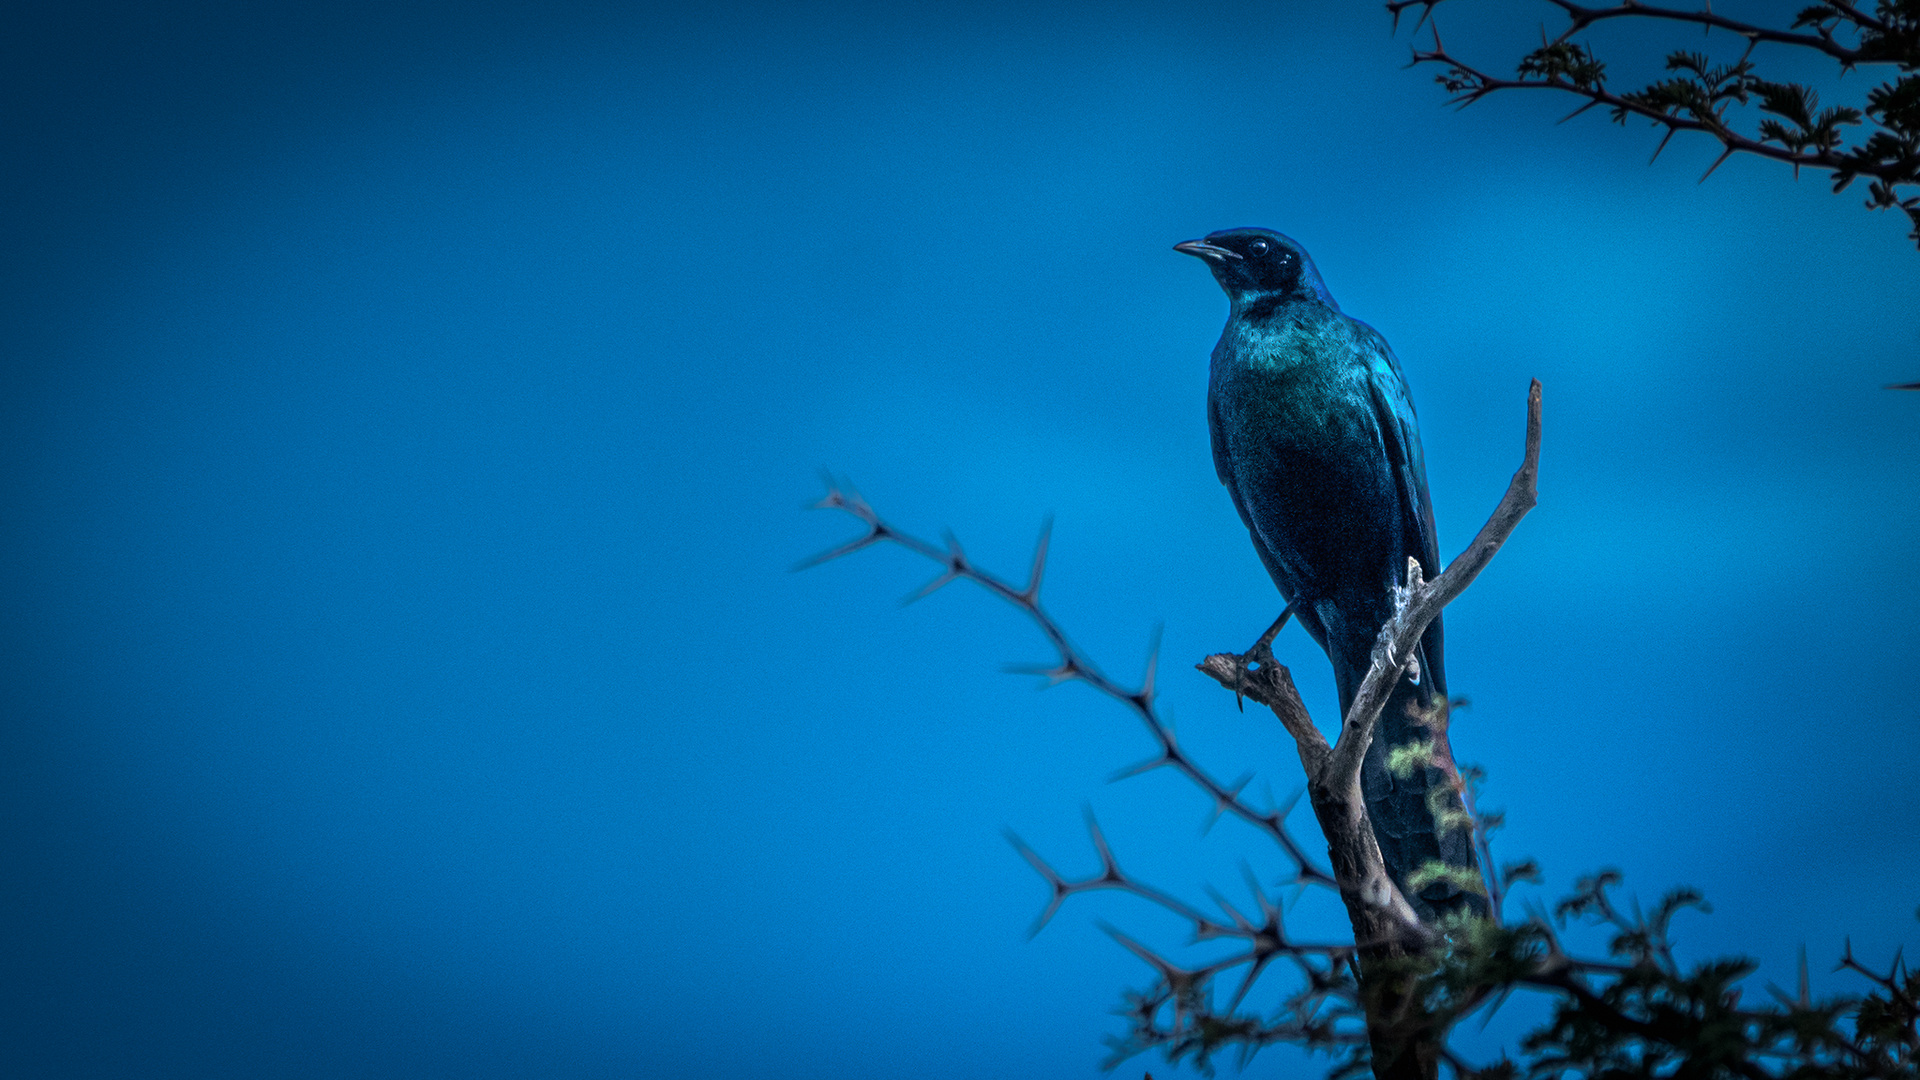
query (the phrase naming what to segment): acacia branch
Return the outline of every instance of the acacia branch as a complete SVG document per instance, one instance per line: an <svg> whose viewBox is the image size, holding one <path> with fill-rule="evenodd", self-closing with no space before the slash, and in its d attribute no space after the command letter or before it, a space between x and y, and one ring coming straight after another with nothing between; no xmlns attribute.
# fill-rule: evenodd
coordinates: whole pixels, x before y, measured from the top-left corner
<svg viewBox="0 0 1920 1080"><path fill-rule="evenodd" d="M1324 1049L1364 1045L1367 1035L1352 1028L1364 1016L1354 976L1356 944L1292 941L1286 933L1281 906L1269 899L1249 869L1246 874L1260 917L1251 919L1215 893L1224 920L1125 873L1089 812L1088 829L1102 867L1093 877L1070 881L1014 833L1007 838L1049 886L1053 894L1031 930L1037 934L1071 895L1108 889L1139 897L1191 923L1193 942L1233 938L1245 948L1196 969L1182 968L1116 930L1109 930L1121 944L1153 966L1158 977L1155 989L1129 996L1133 1031L1114 1043L1117 1059L1153 1047L1205 1057L1215 1046L1232 1041L1248 1051L1273 1042L1293 1042ZM951 533L942 547L899 530L880 517L858 492L827 477L828 494L816 507L842 510L865 522L867 534L805 561L794 569L812 566L882 542L895 543L941 565L937 576L905 599L910 603L955 580L970 580L1028 614L1057 651L1057 663L1023 669L1056 682L1079 681L1128 706L1143 721L1159 751L1143 763L1122 771L1115 779L1172 765L1210 797L1215 815L1231 812L1272 837L1293 862L1295 882L1339 888L1334 876L1313 863L1285 828L1286 809L1259 811L1239 797L1246 780L1223 785L1191 760L1157 710L1154 688L1157 659L1151 654L1140 689L1128 689L1105 675L1071 641L1038 600L1050 534L1043 528L1027 583L1021 588L975 566ZM1305 986L1288 1000L1287 1008L1267 1023L1233 1014L1259 977L1277 958L1291 961L1305 977ZM1209 999L1212 979L1240 966L1247 970L1224 1013L1215 1011ZM1312 725L1293 693L1299 724ZM1283 667L1272 675L1292 689Z"/></svg>
<svg viewBox="0 0 1920 1080"><path fill-rule="evenodd" d="M1874 55L1842 45L1826 28L1812 35L1763 27L1720 16L1709 7L1699 10L1672 9L1630 1L1606 8L1590 8L1565 0L1547 0L1564 11L1571 25L1553 41L1562 42L1593 24L1617 18L1639 17L1677 21L1725 31L1747 39L1750 44L1769 42L1813 49L1833 57L1849 68L1861 63L1892 62L1889 58ZM1856 27L1887 34L1890 28L1881 20L1858 10L1845 0L1838 0L1822 5L1833 11L1833 19L1845 19ZM1433 10L1443 0L1393 0L1385 5L1397 23L1402 12L1413 7L1422 8L1414 29L1429 20Z"/></svg>
<svg viewBox="0 0 1920 1080"><path fill-rule="evenodd" d="M1796 151L1743 136L1720 121L1683 117L1609 91L1598 85L1583 85L1557 77L1506 79L1489 75L1449 54L1436 35L1435 49L1427 51L1413 50L1413 63L1438 63L1446 65L1460 78L1446 80L1455 95L1448 103L1463 107L1474 103L1496 91L1515 89L1548 89L1570 93L1589 100L1578 112L1599 104L1613 108L1619 113L1640 116L1669 129L1667 138L1676 131L1695 131L1711 134L1731 152L1747 153L1802 167L1821 168L1871 176L1889 184L1913 183L1911 162L1862 162L1824 148L1816 152Z"/></svg>
<svg viewBox="0 0 1920 1080"><path fill-rule="evenodd" d="M1129 690L1102 673L1070 640L1064 631L1040 604L1039 593L1049 541L1050 523L1043 527L1026 587L1020 588L973 565L950 532L945 550L886 523L858 492L827 477L828 494L814 508L838 509L859 518L869 527L866 535L800 562L794 569L805 569L881 542L892 542L943 565L942 572L904 602L918 600L954 580L970 580L1026 613L1058 652L1057 664L1012 669L1045 677L1050 685L1079 680L1133 710L1160 748L1156 756L1122 775L1132 775L1171 765L1210 797L1216 813L1231 813L1269 836L1296 866L1295 882L1334 887L1334 877L1314 864L1284 826L1283 812L1258 810L1240 797L1237 789L1222 784L1191 759L1157 711L1155 691L1158 642L1157 631L1140 688Z"/></svg>
<svg viewBox="0 0 1920 1080"><path fill-rule="evenodd" d="M1636 115L1666 129L1654 158L1677 131L1697 131L1712 135L1725 149L1701 177L1703 181L1733 153L1744 153L1792 165L1830 170L1833 191L1843 190L1859 177L1868 177L1868 209L1900 209L1916 226L1910 237L1920 243L1920 198L1904 192L1920 182L1920 122L1909 105L1916 77L1906 73L1869 90L1864 108L1832 107L1820 111L1815 91L1801 84L1770 82L1757 75L1750 57L1762 42L1814 50L1837 61L1843 72L1864 64L1892 64L1902 73L1920 70L1920 21L1912 8L1882 4L1883 19L1863 12L1850 0L1820 0L1797 16L1794 27L1812 27L1812 33L1772 29L1717 15L1709 5L1694 11L1623 1L1610 7L1587 7L1569 0L1547 0L1567 15L1568 27L1520 60L1517 78L1498 78L1452 55L1443 45L1432 13L1440 0L1394 0L1386 5L1396 24L1406 8L1420 7L1416 28L1432 23L1433 48L1413 48L1411 65L1444 64L1447 73L1436 77L1460 108L1502 90L1545 89L1573 94L1585 102L1562 122L1596 105L1608 105L1616 123ZM1680 75L1625 94L1607 90L1605 64L1572 37L1596 24L1622 18L1658 19L1723 30L1745 40L1746 52L1733 63L1710 68L1704 55L1682 51L1667 56L1667 69ZM1755 138L1736 131L1726 121L1730 104L1749 105L1756 96L1762 114ZM1843 145L1841 130L1870 117L1877 127L1852 146ZM1834 34L1842 26L1858 34L1857 46L1844 45Z"/></svg>
<svg viewBox="0 0 1920 1080"><path fill-rule="evenodd" d="M1763 42L1784 44L1817 50L1835 58L1848 67L1864 62L1875 62L1881 60L1840 44L1830 33L1803 34L1757 26L1721 16L1709 8L1699 11L1666 8L1629 2L1606 8L1587 8L1566 0L1548 0L1567 14L1571 26L1555 41L1563 41L1594 23L1621 17L1642 17L1685 22L1713 29L1721 29L1745 38L1751 45ZM1882 29L1880 21L1848 7L1844 9L1848 18L1857 26Z"/></svg>

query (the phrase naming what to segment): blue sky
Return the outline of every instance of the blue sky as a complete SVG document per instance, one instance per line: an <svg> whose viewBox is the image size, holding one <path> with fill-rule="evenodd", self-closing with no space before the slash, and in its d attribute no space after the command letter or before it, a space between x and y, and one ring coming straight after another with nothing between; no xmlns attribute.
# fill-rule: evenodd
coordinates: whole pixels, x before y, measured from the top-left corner
<svg viewBox="0 0 1920 1080"><path fill-rule="evenodd" d="M1684 955L1750 952L1782 984L1802 943L1819 971L1843 943L1876 960L1920 934L1920 696L1915 692L1920 396L1879 389L1920 375L1920 261L1896 220L1765 162L1735 158L1697 185L1715 150L1683 137L1648 168L1655 135L1546 99L1494 99L1457 115L1370 4L691 6L76 4L16 15L5 49L0 421L7 607L0 693L4 1037L22 1077L1095 1077L1120 990L1150 977L1096 922L1175 949L1180 927L1120 896L1078 899L1028 942L1047 890L999 836L1011 826L1070 874L1093 869L1080 809L1091 804L1129 869L1198 901L1209 881L1238 898L1240 859L1272 881L1282 860L1169 776L1105 782L1150 749L1131 717L1079 686L1042 692L1000 667L1047 656L1017 614L959 586L901 610L931 568L883 549L795 575L792 564L857 532L853 521L807 512L822 466L847 474L897 524L930 536L952 526L981 564L1020 574L1043 516L1056 518L1048 606L1107 669L1131 676L1164 622L1165 706L1217 775L1257 771L1256 798L1291 798L1299 767L1272 719L1241 713L1187 664L1252 640L1279 606L1209 462L1202 400L1225 298L1172 244L1224 226L1267 224L1305 243L1343 307L1387 334L1414 387L1445 556L1473 535L1518 462L1526 380L1545 383L1541 505L1447 620L1457 755L1489 768L1502 857L1539 857L1555 897L1580 873L1613 864L1642 897L1692 883L1717 909L1679 924ZM1448 47L1497 67L1526 48L1546 7L1488 3L1444 9ZM1297 630L1279 643L1319 718L1333 716L1326 661ZM1597 36L1623 85L1687 39ZM1295 904L1303 933L1342 925L1324 896ZM1485 1052L1527 1018L1524 1005L1467 1045ZM1248 1073L1300 1075L1282 1051Z"/></svg>

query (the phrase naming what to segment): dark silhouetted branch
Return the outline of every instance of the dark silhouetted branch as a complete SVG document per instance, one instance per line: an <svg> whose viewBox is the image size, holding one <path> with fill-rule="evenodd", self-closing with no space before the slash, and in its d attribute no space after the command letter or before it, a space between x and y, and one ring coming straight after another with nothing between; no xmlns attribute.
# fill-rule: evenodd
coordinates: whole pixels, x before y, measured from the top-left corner
<svg viewBox="0 0 1920 1080"><path fill-rule="evenodd" d="M1284 826L1283 813L1258 810L1197 765L1178 744L1175 734L1159 715L1154 698L1159 634L1155 632L1141 686L1131 690L1110 679L1072 644L1064 631L1041 606L1039 592L1052 523L1043 527L1027 584L1019 588L972 565L950 532L944 549L891 527L850 485L839 484L827 475L828 495L813 507L842 510L867 524L868 534L798 563L794 569L805 569L884 541L897 544L942 565L942 571L926 586L905 598L912 603L954 580L970 580L1026 613L1056 650L1058 661L1050 665L1011 667L1012 672L1043 676L1052 684L1076 680L1127 706L1137 715L1159 747L1158 754L1127 774L1131 775L1170 765L1201 789L1211 799L1217 812L1232 814L1270 836L1296 867L1295 881L1332 887L1333 877L1312 862Z"/></svg>
<svg viewBox="0 0 1920 1080"><path fill-rule="evenodd" d="M1920 5L1908 0L1880 0L1873 15L1848 0L1819 0L1799 12L1790 30L1773 29L1728 18L1706 6L1694 11L1628 1L1609 7L1587 7L1564 0L1548 0L1569 19L1565 30L1520 60L1515 78L1497 77L1456 57L1443 45L1433 13L1441 0L1394 0L1387 4L1396 28L1405 9L1419 7L1415 30L1425 24L1433 33L1433 48L1412 51L1412 65L1437 64L1447 69L1435 79L1452 95L1451 103L1464 107L1501 90L1550 89L1586 99L1567 119L1596 105L1608 106L1616 123L1636 115L1666 129L1654 157L1678 131L1704 132L1721 142L1725 150L1701 178L1702 182L1733 153L1745 153L1791 164L1829 170L1836 193L1860 176L1868 178L1867 208L1903 210L1915 228L1909 237L1920 245L1920 196L1902 193L1920 183L1920 20ZM1606 64L1572 37L1600 23L1628 18L1672 21L1733 34L1745 43L1739 59L1716 66L1702 53L1681 50L1668 54L1665 65L1674 77L1620 94L1606 88ZM1814 50L1836 61L1843 73L1861 65L1892 64L1901 74L1868 90L1864 106L1819 108L1817 95L1806 85L1762 79L1751 56L1761 44ZM1763 115L1750 136L1735 129L1728 120L1730 106L1756 103ZM1849 146L1842 129L1859 125L1869 119L1876 129ZM1838 38L1841 31L1856 39L1851 46Z"/></svg>

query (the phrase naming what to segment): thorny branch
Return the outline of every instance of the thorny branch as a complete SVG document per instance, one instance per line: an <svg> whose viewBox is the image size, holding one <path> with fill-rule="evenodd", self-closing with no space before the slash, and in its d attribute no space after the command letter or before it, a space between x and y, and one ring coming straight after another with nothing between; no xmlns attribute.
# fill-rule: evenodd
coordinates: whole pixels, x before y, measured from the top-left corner
<svg viewBox="0 0 1920 1080"><path fill-rule="evenodd" d="M1008 839L1051 887L1053 895L1029 932L1038 933L1070 895L1110 889L1137 896L1172 912L1193 924L1192 942L1237 938L1246 949L1198 968L1181 968L1116 930L1108 929L1122 945L1152 965L1160 977L1154 990L1129 996L1124 1014L1134 1019L1136 1033L1156 1033L1146 1046L1128 1040L1116 1044L1116 1061L1153 1045L1209 1046L1224 1029L1205 997L1215 976L1244 964L1248 969L1226 1012L1230 1015L1271 962L1284 956L1306 980L1288 1016L1270 1025L1247 1019L1234 1020L1232 1030L1251 1047L1284 1040L1330 1047L1363 1043L1353 970L1354 945L1290 941L1281 910L1248 870L1245 875L1259 914L1251 919L1216 892L1213 897L1226 919L1216 918L1170 894L1125 874L1090 811L1087 825L1102 868L1094 877L1070 882L1011 831ZM1284 826L1289 807L1262 812L1240 798L1248 778L1224 786L1192 760L1160 715L1155 700L1158 642L1157 632L1140 688L1130 690L1106 676L1077 648L1039 602L1051 527L1043 527L1025 587L1019 587L973 565L951 533L943 548L902 531L885 521L855 489L828 476L828 495L814 507L841 510L865 522L867 534L796 565L801 570L885 541L907 548L943 566L936 578L904 599L911 603L956 580L972 581L1026 613L1058 653L1057 664L1012 669L1045 677L1049 685L1079 680L1133 710L1158 745L1158 754L1115 775L1116 780L1171 765L1212 799L1215 814L1232 813L1272 838L1296 867L1291 883L1338 887L1333 876L1313 863ZM1169 1003L1174 1007L1171 1028L1158 1028L1158 1016Z"/></svg>
<svg viewBox="0 0 1920 1080"><path fill-rule="evenodd" d="M1546 0L1566 13L1570 25L1554 42L1564 42L1577 33L1605 20L1628 17L1663 19L1725 30L1747 39L1751 43L1769 42L1812 48L1834 57L1846 68L1883 59L1876 51L1845 47L1834 37L1832 21L1821 24L1813 34L1802 34L1762 27L1727 18L1712 11L1710 5L1700 11L1672 9L1630 1L1609 8L1589 8L1564 0ZM1894 32L1886 22L1859 11L1849 0L1831 4L1833 18L1844 20L1855 27L1885 34ZM1440 0L1391 0L1385 5L1393 16L1396 31L1400 15L1409 8L1421 7L1414 30L1430 19Z"/></svg>
<svg viewBox="0 0 1920 1080"><path fill-rule="evenodd" d="M826 476L829 492L814 508L838 509L859 518L869 527L866 535L801 562L794 569L805 569L881 542L895 543L944 566L941 573L902 602L913 603L956 579L974 582L1026 613L1057 651L1057 664L1011 668L1014 672L1041 675L1052 685L1076 680L1127 706L1140 719L1160 749L1156 755L1116 775L1117 780L1170 765L1209 796L1217 813L1231 813L1274 839L1296 868L1295 882L1333 887L1332 876L1314 864L1284 827L1284 810L1258 810L1240 797L1241 784L1230 787L1213 778L1189 756L1160 715L1154 698L1159 639L1155 632L1141 687L1129 690L1102 673L1072 642L1040 604L1039 595L1050 538L1050 521L1042 528L1026 586L1020 588L971 564L954 535L947 533L945 550L885 522L857 491Z"/></svg>
<svg viewBox="0 0 1920 1080"><path fill-rule="evenodd" d="M1912 0L1880 0L1876 14L1868 14L1850 0L1819 0L1799 13L1790 31L1767 28L1720 16L1708 5L1700 10L1665 8L1629 0L1610 7L1586 7L1567 0L1547 0L1567 15L1568 27L1519 62L1516 79L1496 77L1454 56L1444 47L1433 12L1442 0L1393 0L1386 4L1396 26L1407 8L1420 8L1414 31L1426 23L1434 36L1431 50L1412 49L1412 64L1441 64L1447 71L1436 78L1462 108L1503 89L1550 89L1586 99L1566 120L1599 104L1608 107L1616 123L1635 115L1667 129L1653 155L1655 160L1676 131L1708 133L1723 145L1723 152L1701 177L1702 182L1734 153L1747 153L1793 165L1830 170L1836 193L1861 176L1869 177L1869 209L1902 209L1916 226L1909 237L1920 244L1920 195L1903 196L1902 189L1920 185L1920 77L1913 74L1920 65L1920 4ZM1596 24L1620 18L1653 18L1722 30L1745 40L1745 52L1732 64L1710 65L1704 54L1680 51L1668 55L1666 67L1678 76L1625 94L1607 90L1605 63L1572 37ZM1855 145L1845 146L1841 128L1861 124L1863 110L1849 107L1819 109L1817 95L1803 84L1771 82L1758 76L1751 55L1763 43L1811 49L1835 59L1843 73L1863 64L1893 64L1905 75L1869 90L1864 114L1880 128ZM1756 138L1734 130L1727 116L1731 104L1747 105L1757 96L1761 111L1775 117L1759 121ZM1845 29L1858 38L1855 45L1843 44L1836 32Z"/></svg>

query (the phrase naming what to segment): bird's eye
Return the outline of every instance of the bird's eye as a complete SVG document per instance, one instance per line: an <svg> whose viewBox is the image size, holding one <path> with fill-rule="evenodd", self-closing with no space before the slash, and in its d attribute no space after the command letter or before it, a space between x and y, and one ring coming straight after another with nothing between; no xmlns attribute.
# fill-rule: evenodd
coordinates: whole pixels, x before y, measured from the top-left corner
<svg viewBox="0 0 1920 1080"><path fill-rule="evenodd" d="M1255 240L1249 246L1249 252L1253 255L1257 257L1266 255L1269 250L1269 244L1264 240Z"/></svg>

